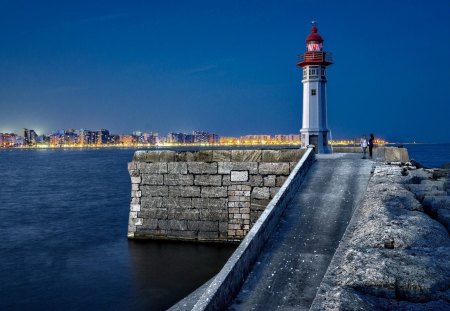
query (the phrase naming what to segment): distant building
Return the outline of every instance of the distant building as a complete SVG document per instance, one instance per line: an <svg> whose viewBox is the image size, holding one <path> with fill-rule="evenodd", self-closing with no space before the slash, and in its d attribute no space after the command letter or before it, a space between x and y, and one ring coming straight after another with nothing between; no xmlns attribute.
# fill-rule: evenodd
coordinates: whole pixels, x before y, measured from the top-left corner
<svg viewBox="0 0 450 311"><path fill-rule="evenodd" d="M125 146L129 146L134 144L135 140L135 136L133 135L120 135L119 139L119 143Z"/></svg>
<svg viewBox="0 0 450 311"><path fill-rule="evenodd" d="M92 145L96 144L97 138L97 133L89 130L80 130L79 135L79 144L82 145Z"/></svg>
<svg viewBox="0 0 450 311"><path fill-rule="evenodd" d="M291 142L293 143L300 142L300 134L287 134L285 135L275 135L275 139L276 141L285 142Z"/></svg>
<svg viewBox="0 0 450 311"><path fill-rule="evenodd" d="M181 133L172 132L167 135L167 142L170 143L184 143L185 137L186 136L182 133Z"/></svg>
<svg viewBox="0 0 450 311"><path fill-rule="evenodd" d="M97 139L96 144L99 145L107 144L109 139L109 134L110 136L109 130L105 129L100 129L102 130L97 131Z"/></svg>
<svg viewBox="0 0 450 311"><path fill-rule="evenodd" d="M110 144L115 145L120 143L120 135L110 135L108 140L108 144Z"/></svg>
<svg viewBox="0 0 450 311"><path fill-rule="evenodd" d="M1 133L0 136L0 146L6 148L17 146L17 135L13 133Z"/></svg>
<svg viewBox="0 0 450 311"><path fill-rule="evenodd" d="M36 139L38 136L34 130L32 129L30 129L24 128L22 132L23 144L23 145L28 146L36 144Z"/></svg>

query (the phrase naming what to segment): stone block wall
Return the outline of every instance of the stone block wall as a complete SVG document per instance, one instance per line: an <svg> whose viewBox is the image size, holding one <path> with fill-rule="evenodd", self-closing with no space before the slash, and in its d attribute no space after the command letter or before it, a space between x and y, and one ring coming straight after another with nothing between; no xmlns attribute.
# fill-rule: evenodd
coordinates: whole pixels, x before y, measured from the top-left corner
<svg viewBox="0 0 450 311"><path fill-rule="evenodd" d="M245 236L283 184L305 151L298 149L275 149L273 150L210 150L188 151L138 151L134 154L133 161L128 165L132 186L128 233L129 238L177 239L211 241L239 241Z"/></svg>

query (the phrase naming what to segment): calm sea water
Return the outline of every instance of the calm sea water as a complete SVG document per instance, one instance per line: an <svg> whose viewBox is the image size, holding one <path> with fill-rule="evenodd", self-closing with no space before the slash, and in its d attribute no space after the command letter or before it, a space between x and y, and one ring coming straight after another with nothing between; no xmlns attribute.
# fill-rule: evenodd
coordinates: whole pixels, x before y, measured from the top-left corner
<svg viewBox="0 0 450 311"><path fill-rule="evenodd" d="M440 167L446 163L450 163L450 144L405 144L404 147L408 148L408 152L411 159L414 159L423 164L429 167L436 168Z"/></svg>
<svg viewBox="0 0 450 311"><path fill-rule="evenodd" d="M126 237L128 220L130 184L127 167L134 150L115 149L89 150L0 150L0 310L165 310L216 274L234 249L235 245L145 241L140 242L128 241Z"/></svg>

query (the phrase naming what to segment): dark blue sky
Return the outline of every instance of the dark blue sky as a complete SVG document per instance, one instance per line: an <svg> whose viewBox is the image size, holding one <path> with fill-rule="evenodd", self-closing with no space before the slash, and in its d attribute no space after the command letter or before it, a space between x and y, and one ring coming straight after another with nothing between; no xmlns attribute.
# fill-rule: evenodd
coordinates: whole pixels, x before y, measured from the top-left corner
<svg viewBox="0 0 450 311"><path fill-rule="evenodd" d="M24 127L34 128L41 133L60 128L109 128L113 133L130 132L137 129L159 131L163 136L169 131L207 130L223 135L297 133L301 126L302 87L300 69L295 67L297 55L304 52L304 41L310 30L310 23L314 18L325 41L325 49L333 53L335 62L328 70L328 119L333 138L356 136L371 132L390 140L413 140L431 142L450 142L450 1L255 1L0 1L0 131L18 131Z"/></svg>

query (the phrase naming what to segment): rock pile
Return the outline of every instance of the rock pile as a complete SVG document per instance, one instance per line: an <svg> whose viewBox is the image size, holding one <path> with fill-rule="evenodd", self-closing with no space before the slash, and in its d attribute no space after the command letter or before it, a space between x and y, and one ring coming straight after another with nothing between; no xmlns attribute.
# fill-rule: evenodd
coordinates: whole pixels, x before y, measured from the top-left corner
<svg viewBox="0 0 450 311"><path fill-rule="evenodd" d="M412 166L391 165L381 164L375 168L366 193L354 215L319 289L310 310L450 310L450 249L449 226L449 173L445 170L416 169Z"/></svg>

